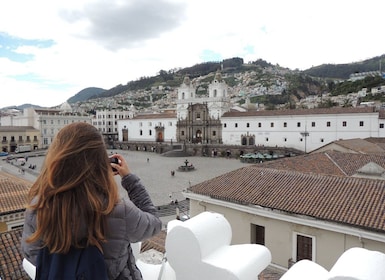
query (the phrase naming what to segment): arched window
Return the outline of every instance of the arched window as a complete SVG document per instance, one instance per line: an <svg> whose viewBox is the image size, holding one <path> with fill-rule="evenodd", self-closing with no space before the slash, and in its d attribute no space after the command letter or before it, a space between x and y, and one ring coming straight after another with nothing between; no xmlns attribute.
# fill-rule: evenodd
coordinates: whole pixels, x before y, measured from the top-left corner
<svg viewBox="0 0 385 280"><path fill-rule="evenodd" d="M249 140L249 145L254 145L255 144L254 137L250 137Z"/></svg>
<svg viewBox="0 0 385 280"><path fill-rule="evenodd" d="M213 92L213 97L217 97L217 90L215 88Z"/></svg>
<svg viewBox="0 0 385 280"><path fill-rule="evenodd" d="M185 94L186 93L182 92L182 99L185 99Z"/></svg>
<svg viewBox="0 0 385 280"><path fill-rule="evenodd" d="M247 138L245 137L243 137L241 142L243 146L244 145L247 145Z"/></svg>

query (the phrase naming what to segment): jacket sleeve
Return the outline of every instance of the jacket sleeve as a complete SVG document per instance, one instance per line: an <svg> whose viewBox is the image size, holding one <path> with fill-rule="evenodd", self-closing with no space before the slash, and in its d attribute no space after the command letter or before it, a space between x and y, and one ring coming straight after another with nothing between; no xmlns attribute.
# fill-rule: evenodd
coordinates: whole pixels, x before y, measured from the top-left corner
<svg viewBox="0 0 385 280"><path fill-rule="evenodd" d="M22 235L21 242L21 251L23 255L23 257L30 261L30 262L36 266L37 262L37 257L39 253L40 248L42 247L41 242L28 243L26 240L29 236L35 232L36 228L36 218L35 211L33 211L29 209L28 208L25 212L25 220L24 222Z"/></svg>
<svg viewBox="0 0 385 280"><path fill-rule="evenodd" d="M127 228L128 238L130 242L137 242L151 237L159 232L162 227L162 222L158 217L156 208L153 204L149 195L137 176L133 174L130 174L122 178L122 185L125 190L126 188L130 200L125 200L125 213L127 224Z"/></svg>

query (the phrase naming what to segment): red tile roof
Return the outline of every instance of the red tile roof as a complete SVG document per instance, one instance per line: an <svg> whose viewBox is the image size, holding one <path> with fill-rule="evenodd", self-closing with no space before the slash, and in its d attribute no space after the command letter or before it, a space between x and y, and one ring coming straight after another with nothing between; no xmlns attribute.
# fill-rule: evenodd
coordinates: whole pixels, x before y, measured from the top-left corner
<svg viewBox="0 0 385 280"><path fill-rule="evenodd" d="M3 172L0 172L0 188L1 192L0 201L0 216L5 214L17 211L24 210L26 206L28 193L31 183L27 183L26 181L22 180L7 174Z"/></svg>
<svg viewBox="0 0 385 280"><path fill-rule="evenodd" d="M370 162L374 162L385 169L385 155L369 154L360 154L346 153L335 151L326 151L328 152L310 154L293 157L284 158L272 161L262 163L260 166L270 168L285 170L290 170L308 173L323 174L342 176L352 176L361 168Z"/></svg>
<svg viewBox="0 0 385 280"><path fill-rule="evenodd" d="M0 233L0 278L5 280L8 279L30 279L27 275L22 267L22 259L23 259L20 247L20 241L22 233L22 228L2 233Z"/></svg>
<svg viewBox="0 0 385 280"><path fill-rule="evenodd" d="M363 228L374 231L385 232L385 180L377 180L348 177L313 174L267 168L263 168L258 165L252 165L228 173L190 187L188 191L198 194L209 196L215 199L223 200L239 204L256 205L293 214L297 214L328 221L340 223Z"/></svg>

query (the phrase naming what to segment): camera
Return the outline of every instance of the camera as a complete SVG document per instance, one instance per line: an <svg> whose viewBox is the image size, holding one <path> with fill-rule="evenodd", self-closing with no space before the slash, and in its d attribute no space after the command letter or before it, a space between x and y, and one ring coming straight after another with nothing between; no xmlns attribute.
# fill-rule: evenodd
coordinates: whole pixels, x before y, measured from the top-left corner
<svg viewBox="0 0 385 280"><path fill-rule="evenodd" d="M112 158L109 158L111 163L119 164L119 159L114 157L110 157ZM113 167L112 168L112 169L115 173L117 170L117 169Z"/></svg>

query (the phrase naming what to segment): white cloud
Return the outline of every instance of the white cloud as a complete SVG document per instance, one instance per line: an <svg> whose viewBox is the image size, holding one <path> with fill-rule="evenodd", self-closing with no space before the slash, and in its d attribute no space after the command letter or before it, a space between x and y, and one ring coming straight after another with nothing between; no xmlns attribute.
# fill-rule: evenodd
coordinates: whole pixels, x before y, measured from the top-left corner
<svg viewBox="0 0 385 280"><path fill-rule="evenodd" d="M46 46L27 45L18 47L14 52L32 55L32 59L21 63L3 58L1 49L8 47L7 42L0 42L0 90L3 96L0 107L23 104L25 99L37 105L51 106L58 105L86 87L100 87L108 89L143 76L153 76L161 69L166 70L178 67L187 67L203 61L209 53L221 58L242 57L246 62L261 58L285 67L304 69L324 63L347 63L365 59L383 54L383 47L379 42L382 31L381 16L377 15L383 5L381 0L360 1L356 0L323 1L293 0L248 0L226 1L204 0L113 0L109 1L93 0L63 0L59 1L41 0L20 0L16 1L3 1L0 5L0 33L16 38L52 42Z"/></svg>

